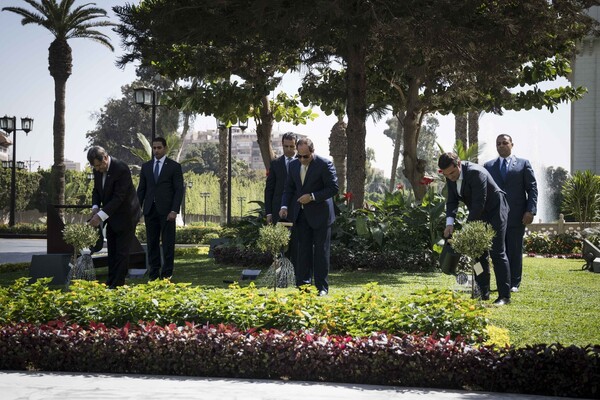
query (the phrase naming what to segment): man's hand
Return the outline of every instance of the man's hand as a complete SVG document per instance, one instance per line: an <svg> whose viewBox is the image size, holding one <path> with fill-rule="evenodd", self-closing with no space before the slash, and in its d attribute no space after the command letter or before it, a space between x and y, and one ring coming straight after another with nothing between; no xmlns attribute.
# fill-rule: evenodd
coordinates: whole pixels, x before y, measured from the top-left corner
<svg viewBox="0 0 600 400"><path fill-rule="evenodd" d="M100 226L101 222L102 222L101 218L97 215L97 210L96 213L93 214L88 224L92 226L92 227L96 227Z"/></svg>
<svg viewBox="0 0 600 400"><path fill-rule="evenodd" d="M283 219L287 219L288 211L287 209L282 208L279 213L280 218Z"/></svg>
<svg viewBox="0 0 600 400"><path fill-rule="evenodd" d="M266 216L266 223L268 224L272 224L272 214L270 214Z"/></svg>
<svg viewBox="0 0 600 400"><path fill-rule="evenodd" d="M445 229L443 234L444 236L444 238L450 238L453 232L453 225L447 225Z"/></svg>
<svg viewBox="0 0 600 400"><path fill-rule="evenodd" d="M99 208L93 208L92 211L92 216L96 215L99 211Z"/></svg>
<svg viewBox="0 0 600 400"><path fill-rule="evenodd" d="M312 200L312 198L310 194L304 194L298 198L298 202L304 205L310 203Z"/></svg>
<svg viewBox="0 0 600 400"><path fill-rule="evenodd" d="M173 211L171 211L167 216L167 221L171 222L176 220L177 216L177 213Z"/></svg>
<svg viewBox="0 0 600 400"><path fill-rule="evenodd" d="M530 211L529 213L528 211L524 213L522 220L522 222L524 225L528 225L532 223L534 218L534 216Z"/></svg>

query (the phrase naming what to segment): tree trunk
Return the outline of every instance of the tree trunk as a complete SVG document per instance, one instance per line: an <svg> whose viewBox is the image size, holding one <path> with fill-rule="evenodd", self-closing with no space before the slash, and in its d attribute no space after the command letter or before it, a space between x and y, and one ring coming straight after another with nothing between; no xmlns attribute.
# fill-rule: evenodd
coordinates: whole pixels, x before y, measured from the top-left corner
<svg viewBox="0 0 600 400"><path fill-rule="evenodd" d="M257 126L257 140L265 168L265 170L268 170L271 161L276 157L272 145L271 137L272 135L272 128L274 119L270 107L269 99L266 95L261 99L262 105L260 111L260 122Z"/></svg>
<svg viewBox="0 0 600 400"><path fill-rule="evenodd" d="M467 142L467 118L465 114L455 114L455 143L460 141L462 144L464 149L466 150L468 149Z"/></svg>
<svg viewBox="0 0 600 400"><path fill-rule="evenodd" d="M62 39L55 39L51 44L49 48L49 71L55 82L55 95L53 129L53 137L54 163L52 167L52 173L53 191L52 200L54 204L65 205L65 175L64 152L65 130L65 113L66 83L72 71L72 51L66 40Z"/></svg>
<svg viewBox="0 0 600 400"><path fill-rule="evenodd" d="M427 186L422 183L425 171L426 161L417 158L417 146L420 126L424 113L419 101L419 96L420 78L412 78L409 83L406 99L407 103L406 114L403 123L404 130L403 153L404 169L403 173L410 183L417 200L421 200L424 196L427 190Z"/></svg>
<svg viewBox="0 0 600 400"><path fill-rule="evenodd" d="M218 128L219 132L219 162L218 175L220 191L220 217L221 225L225 225L227 214L227 191L228 187L227 183L228 161L228 130L227 126L222 128Z"/></svg>
<svg viewBox="0 0 600 400"><path fill-rule="evenodd" d="M179 149L176 156L176 161L179 162L183 153L185 140L187 136L190 126L190 120L192 117L192 113L190 112L184 112L183 115L183 128L181 136L181 141Z"/></svg>
<svg viewBox="0 0 600 400"><path fill-rule="evenodd" d="M347 69L347 111L348 121L346 133L347 135L347 155L348 177L347 176L348 192L353 193L352 201L356 210L363 207L364 200L366 173L365 169L366 165L366 129L365 125L366 113L366 50L364 42L351 42L348 46Z"/></svg>
<svg viewBox="0 0 600 400"><path fill-rule="evenodd" d="M346 184L346 159L347 145L346 130L347 126L343 119L343 114L338 117L338 122L335 123L331 130L329 141L329 151L335 167L338 180L339 192L341 193L345 193Z"/></svg>
<svg viewBox="0 0 600 400"><path fill-rule="evenodd" d="M395 113L395 117L397 118L398 122L397 127L396 138L394 142L394 148L392 165L390 182L389 189L390 193L394 191L396 182L396 175L398 167L401 144L403 138L403 134L404 130L403 125L406 114L405 110L402 110Z"/></svg>
<svg viewBox="0 0 600 400"><path fill-rule="evenodd" d="M469 111L468 116L468 137L469 141L468 145L470 147L474 145L478 145L479 120L480 113L477 111ZM473 162L476 163L478 162L478 152L474 154Z"/></svg>

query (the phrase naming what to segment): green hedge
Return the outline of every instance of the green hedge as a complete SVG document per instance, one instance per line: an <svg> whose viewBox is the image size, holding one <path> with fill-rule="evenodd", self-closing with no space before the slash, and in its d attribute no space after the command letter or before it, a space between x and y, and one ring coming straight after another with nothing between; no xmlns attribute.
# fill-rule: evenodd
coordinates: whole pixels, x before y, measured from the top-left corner
<svg viewBox="0 0 600 400"><path fill-rule="evenodd" d="M219 237L223 229L219 226L185 226L185 227L176 227L176 243L181 244L209 244L209 240L213 238ZM146 232L144 224L139 224L136 229L136 235L140 242L146 242Z"/></svg>
<svg viewBox="0 0 600 400"><path fill-rule="evenodd" d="M228 289L207 290L185 284L174 284L167 281L156 281L146 284L107 290L105 285L86 281L75 281L67 292L48 288L49 278L40 279L34 284L27 284L28 278L21 278L9 287L0 288L0 325L20 321L39 323L62 319L71 323L86 324L92 321L105 323L110 326L120 326L128 322L155 321L160 324L174 323L180 325L190 322L234 325L241 329L260 328L286 330L310 329L317 332L326 331L332 334L367 335L375 331L384 331L392 333L410 332L437 333L451 337L463 336L472 341L486 338L485 328L487 323L484 307L474 300L462 298L448 290L431 290L418 292L406 298L387 297L377 284L368 284L361 292L348 295L338 294L322 300L311 286L304 290L273 291L258 290L253 284L244 288L233 285Z"/></svg>

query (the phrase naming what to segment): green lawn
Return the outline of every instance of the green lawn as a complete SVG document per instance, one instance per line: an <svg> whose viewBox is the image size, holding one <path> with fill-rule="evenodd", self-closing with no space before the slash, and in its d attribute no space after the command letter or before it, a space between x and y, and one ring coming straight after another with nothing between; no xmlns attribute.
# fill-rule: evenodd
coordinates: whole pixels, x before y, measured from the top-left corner
<svg viewBox="0 0 600 400"><path fill-rule="evenodd" d="M536 258L524 258L524 278L521 292L513 294L512 304L504 307L488 307L490 324L509 330L511 345L522 346L529 344L559 342L565 345L574 344L579 345L600 344L600 275L581 269L583 262L579 260L571 260ZM332 294L342 291L353 291L370 282L378 282L390 296L403 296L421 288L458 288L453 277L437 273L425 273L421 274L394 272L375 273L367 271L341 272L334 271L330 275L330 290ZM239 281L243 268L215 264L213 260L204 255L177 256L173 282L188 282L208 288L227 288L228 283L223 281ZM0 285L7 286L17 278L28 274L26 268L16 271L0 273ZM106 278L106 268L101 268L96 271L101 282ZM128 280L128 284L146 283L146 278ZM242 286L247 285L249 281L240 281ZM494 280L492 276L492 288Z"/></svg>

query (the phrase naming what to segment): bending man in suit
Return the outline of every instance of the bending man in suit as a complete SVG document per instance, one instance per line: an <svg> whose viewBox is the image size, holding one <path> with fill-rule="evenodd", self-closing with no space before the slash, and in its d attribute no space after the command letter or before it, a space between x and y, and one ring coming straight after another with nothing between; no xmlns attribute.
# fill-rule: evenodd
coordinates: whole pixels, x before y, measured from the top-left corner
<svg viewBox="0 0 600 400"><path fill-rule="evenodd" d="M281 208L281 202L290 163L295 159L296 149L296 134L289 132L282 135L282 141L283 155L271 161L267 176L264 197L266 220L267 224L276 224L279 220L279 212ZM296 275L299 273L296 269L297 263L297 247L296 230L293 226L287 254L290 260L294 266ZM293 209L294 205L293 202L288 210L288 215L293 215Z"/></svg>
<svg viewBox="0 0 600 400"><path fill-rule="evenodd" d="M147 245L149 264L149 279L154 280L161 278L169 278L173 275L176 225L176 219L180 209L184 193L182 168L180 164L166 156L167 150L166 139L157 136L152 143L153 159L142 165L137 193L140 203L143 207L143 211L147 237ZM162 239L164 263L161 271L160 243Z"/></svg>
<svg viewBox="0 0 600 400"><path fill-rule="evenodd" d="M511 292L518 292L521 283L522 275L523 238L525 233L525 227L532 222L537 210L537 197L538 193L536 181L532 167L528 160L515 157L512 153L513 144L511 135L499 135L496 140L497 151L499 155L497 159L486 162L484 166L490 173L497 184L506 194L506 198L510 208L508 218L505 245L510 267L511 279Z"/></svg>
<svg viewBox="0 0 600 400"><path fill-rule="evenodd" d="M330 262L330 249L331 227L335 219L333 203L332 199L338 192L337 176L332 162L324 158L314 154L314 143L308 138L301 138L296 142L297 152L297 160L292 161L289 165L289 170L281 203L280 218L288 218L288 212L294 203L293 213L289 214L289 219L294 223L298 240L298 263L296 281L298 286L311 284L313 275L315 284L320 296L327 295L329 288L327 280Z"/></svg>
<svg viewBox="0 0 600 400"><path fill-rule="evenodd" d="M109 156L105 149L99 146L93 146L88 151L87 158L94 170L94 186L92 196L92 216L89 222L92 226L97 227L104 223L106 227L108 258L108 278L106 283L109 288L113 288L124 285L129 263L130 246L135 237L135 228L141 216L140 206L132 180L129 168L125 163Z"/></svg>
<svg viewBox="0 0 600 400"><path fill-rule="evenodd" d="M504 193L496 184L486 169L479 165L468 162L462 162L455 153L444 153L439 157L438 166L447 180L448 194L446 206L446 227L444 231L444 237L449 238L453 232L453 226L460 200L464 202L469 211L467 221L481 220L491 225L496 234L492 242L490 253L494 267L497 287L499 296L493 304L501 306L510 303L510 276L509 265L505 250L505 237L509 210ZM482 300L488 300L490 293L490 271L487 251L478 259L484 271L476 275L476 281L481 291Z"/></svg>

